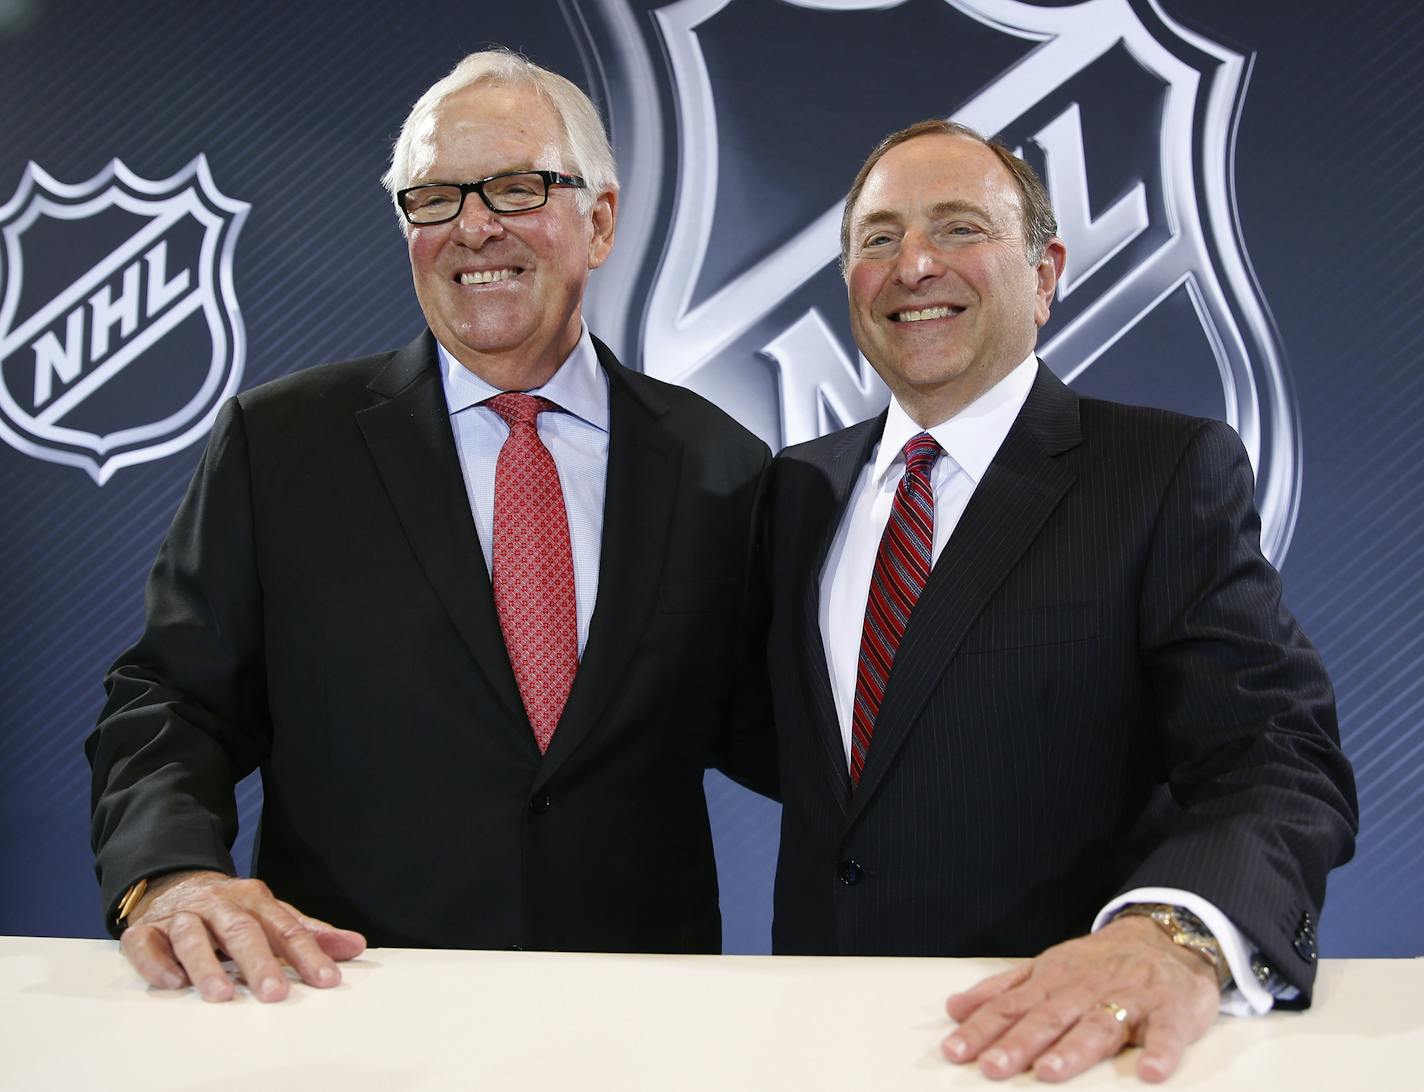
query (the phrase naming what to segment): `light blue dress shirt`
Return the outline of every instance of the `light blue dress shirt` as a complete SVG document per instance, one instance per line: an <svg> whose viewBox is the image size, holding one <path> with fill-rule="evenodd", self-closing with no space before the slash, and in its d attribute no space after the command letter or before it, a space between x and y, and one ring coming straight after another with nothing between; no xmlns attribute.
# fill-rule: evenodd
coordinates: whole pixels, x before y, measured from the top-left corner
<svg viewBox="0 0 1424 1092"><path fill-rule="evenodd" d="M599 363L586 326L573 351L546 385L525 392L548 399L561 409L539 413L536 430L556 463L568 520L575 582L579 657L583 655L597 593L608 458L610 414L607 377ZM491 570L496 463L509 429L502 417L483 402L502 392L472 373L449 354L443 346L438 346L443 386L466 489L487 571Z"/></svg>

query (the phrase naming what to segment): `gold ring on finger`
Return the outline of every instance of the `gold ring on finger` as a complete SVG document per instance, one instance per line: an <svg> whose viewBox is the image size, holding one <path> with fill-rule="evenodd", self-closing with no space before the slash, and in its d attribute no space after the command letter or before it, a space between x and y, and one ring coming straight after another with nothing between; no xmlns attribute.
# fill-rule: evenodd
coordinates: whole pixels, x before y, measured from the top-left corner
<svg viewBox="0 0 1424 1092"><path fill-rule="evenodd" d="M1108 1012L1117 1023L1125 1025L1128 1019L1128 1013L1126 1009L1112 1001L1104 1001L1099 1004L1099 1008Z"/></svg>

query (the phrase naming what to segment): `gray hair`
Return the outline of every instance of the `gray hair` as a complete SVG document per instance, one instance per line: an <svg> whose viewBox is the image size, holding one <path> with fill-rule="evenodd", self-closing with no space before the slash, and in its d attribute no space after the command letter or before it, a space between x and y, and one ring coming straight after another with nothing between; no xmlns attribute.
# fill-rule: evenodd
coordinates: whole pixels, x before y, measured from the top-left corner
<svg viewBox="0 0 1424 1092"><path fill-rule="evenodd" d="M587 214L600 194L617 191L619 186L613 153L598 110L583 91L565 77L541 67L517 53L501 49L469 54L446 76L434 84L414 103L394 143L389 168L380 181L395 202L395 193L410 185L412 152L417 135L447 97L479 82L494 82L531 88L550 106L561 125L564 137L565 171L583 176L588 187L575 193L580 213ZM395 210L403 229L407 226L398 205Z"/></svg>

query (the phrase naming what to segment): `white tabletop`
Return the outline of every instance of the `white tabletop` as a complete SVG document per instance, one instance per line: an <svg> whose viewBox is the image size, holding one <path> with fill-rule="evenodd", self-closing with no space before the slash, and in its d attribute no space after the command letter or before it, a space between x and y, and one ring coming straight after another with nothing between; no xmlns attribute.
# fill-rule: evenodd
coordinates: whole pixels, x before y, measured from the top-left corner
<svg viewBox="0 0 1424 1092"><path fill-rule="evenodd" d="M112 941L0 937L0 1090L207 1091L225 1089L401 1092L446 1089L775 1090L779 1092L997 1087L976 1072L945 1063L937 1046L952 1024L942 1009L944 996L1010 964L1002 960L636 956L378 949L345 966L342 986L325 992L296 985L287 1001L262 1005L241 989L229 1004L204 1004L193 991L151 991L132 974ZM1192 1048L1170 1087L1273 1092L1278 1087L1356 1092L1424 1087L1424 960L1324 960L1312 1011L1257 1018L1220 1017L1205 1039ZM1136 1087L1130 1052L1072 1082L1076 1088ZM1035 1084L1021 1076L1007 1086Z"/></svg>

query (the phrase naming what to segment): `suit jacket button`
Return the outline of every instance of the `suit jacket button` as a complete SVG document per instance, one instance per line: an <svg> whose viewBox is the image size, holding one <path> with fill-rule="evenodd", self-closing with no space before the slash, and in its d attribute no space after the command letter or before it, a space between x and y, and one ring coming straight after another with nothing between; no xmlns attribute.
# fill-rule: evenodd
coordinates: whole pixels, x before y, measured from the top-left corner
<svg viewBox="0 0 1424 1092"><path fill-rule="evenodd" d="M540 792L529 801L528 805L529 811L535 814L542 814L548 811L551 805L551 798L547 792Z"/></svg>
<svg viewBox="0 0 1424 1092"><path fill-rule="evenodd" d="M511 951L523 951L526 949L521 944L515 943L511 943L506 947Z"/></svg>
<svg viewBox="0 0 1424 1092"><path fill-rule="evenodd" d="M1297 928L1293 942L1294 951L1306 962L1315 962L1317 957L1315 926L1309 912L1303 914Z"/></svg>
<svg viewBox="0 0 1424 1092"><path fill-rule="evenodd" d="M847 886L853 886L859 883L862 875L862 868L857 862L851 859L840 862L838 873L840 881Z"/></svg>

